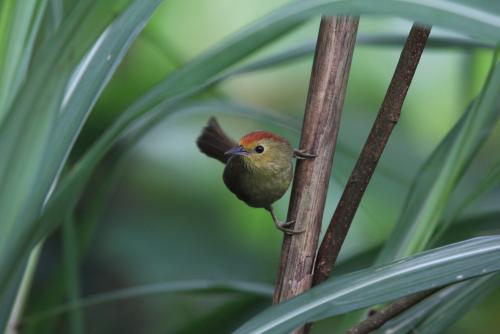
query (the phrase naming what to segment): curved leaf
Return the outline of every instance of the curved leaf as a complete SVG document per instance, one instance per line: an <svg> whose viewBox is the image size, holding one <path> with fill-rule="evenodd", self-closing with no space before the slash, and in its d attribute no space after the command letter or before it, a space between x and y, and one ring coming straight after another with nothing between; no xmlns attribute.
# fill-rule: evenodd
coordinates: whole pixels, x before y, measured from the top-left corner
<svg viewBox="0 0 500 334"><path fill-rule="evenodd" d="M489 172L475 187L459 204L450 217L442 223L438 225L436 232L432 239L430 243L434 244L436 240L440 238L448 229L470 206L472 204L481 196L499 185L500 181L500 161L498 161Z"/></svg>
<svg viewBox="0 0 500 334"><path fill-rule="evenodd" d="M500 85L500 58L496 57L491 70L480 97L475 100L471 107L453 129L447 135L424 164L414 182L406 201L405 206L392 235L388 240L379 258L378 263L383 263L395 260L425 249L434 233L446 207L449 199L467 167L487 137L492 131L500 116L500 95L497 90Z"/></svg>
<svg viewBox="0 0 500 334"><path fill-rule="evenodd" d="M403 313L388 322L376 332L382 334L382 333L403 334L415 329L417 333L441 333L462 316L466 312L473 307L494 289L498 287L500 275L493 274L451 285L437 292Z"/></svg>
<svg viewBox="0 0 500 334"><path fill-rule="evenodd" d="M10 0L1 2L0 9L0 124L7 113L10 105L25 77L28 63L31 59L33 46L47 3L47 0L39 1L31 0L21 1Z"/></svg>
<svg viewBox="0 0 500 334"><path fill-rule="evenodd" d="M221 281L199 280L186 280L184 281L162 282L163 283L150 284L126 288L84 297L70 304L59 306L41 313L35 314L28 316L21 321L26 322L36 321L50 317L53 317L68 312L103 304L117 302L137 298L142 298L167 293L184 293L207 292L214 293L226 292L246 293L266 297L271 297L273 293L273 287L269 284L240 281Z"/></svg>
<svg viewBox="0 0 500 334"><path fill-rule="evenodd" d="M286 333L307 322L314 321L384 302L421 291L483 275L500 270L500 236L477 238L443 247L380 267L371 268L345 275L336 277L294 298L283 303L269 308L239 328L236 333Z"/></svg>
<svg viewBox="0 0 500 334"><path fill-rule="evenodd" d="M448 328L459 319L468 311L484 299L496 289L498 289L500 281L500 275L494 274L469 281L451 296L443 301L440 306L431 313L428 318L418 325L415 330L420 333L436 334L441 333Z"/></svg>
<svg viewBox="0 0 500 334"><path fill-rule="evenodd" d="M83 1L78 3L70 16L61 25L61 29L39 53L32 66L40 65L24 86L14 105L16 112L8 115L0 130L0 151L3 158L0 162L0 210L2 214L0 242L0 299L3 293L3 288L16 270L14 265L18 265L27 258L26 238L31 238L31 232L50 189L86 116L128 48L156 7L160 0L136 1L115 19L115 15L124 8L124 1L110 3ZM86 55L86 46L91 45L92 36L97 38L102 30L113 18L114 21ZM60 70L57 75L47 76L55 68ZM71 94L76 88L80 94Z"/></svg>

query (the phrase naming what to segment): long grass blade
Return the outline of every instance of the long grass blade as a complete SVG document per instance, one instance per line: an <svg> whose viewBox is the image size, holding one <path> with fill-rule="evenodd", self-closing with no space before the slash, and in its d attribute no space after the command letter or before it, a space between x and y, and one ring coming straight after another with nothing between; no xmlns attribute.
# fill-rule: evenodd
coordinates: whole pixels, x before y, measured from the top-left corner
<svg viewBox="0 0 500 334"><path fill-rule="evenodd" d="M235 333L286 333L307 322L314 321L395 299L407 295L483 275L500 270L500 236L477 238L446 246L379 267L375 267L333 278L314 288L300 295L281 304L272 306L239 328Z"/></svg>
<svg viewBox="0 0 500 334"><path fill-rule="evenodd" d="M478 304L499 287L500 281L500 275L496 274L492 274L484 277L479 278L466 282L467 284L453 295L443 301L439 307L429 314L430 315L415 328L416 332L433 334L441 333L448 328L470 310Z"/></svg>
<svg viewBox="0 0 500 334"><path fill-rule="evenodd" d="M77 3L70 16L61 25L61 32L53 36L51 43L42 48L35 57L33 64L37 69L32 80L27 81L14 105L16 112L8 116L0 129L0 151L4 158L0 162L0 209L3 215L0 225L2 232L0 236L0 300L3 292L3 286L9 282L8 278L15 270L14 264L19 265L27 255L17 256L25 238L30 237L30 229L38 216L68 152L87 114L128 47L159 1L136 1L135 11L116 19L121 25L107 31L111 40L116 37L117 42L104 45L101 50L109 52L99 62L93 63L96 67L89 70L80 61L87 52L86 60L92 62L92 58L101 48L93 49L94 53L87 53L88 48L115 16L126 7L128 1L120 1L111 3L84 1ZM82 94L72 96L71 88L79 87ZM53 68L58 68L57 75L46 76ZM51 159L47 161L47 154Z"/></svg>
<svg viewBox="0 0 500 334"><path fill-rule="evenodd" d="M29 296L31 289L33 279L34 279L42 246L41 244L38 244L32 252L27 263L26 268L20 277L13 282L16 288L11 290L11 293L15 293L15 299L13 303L8 299L0 301L2 305L1 309L10 311L10 314L7 327L7 332L16 332L19 326L19 320L25 308L25 304ZM0 315L0 319L4 316L3 315ZM3 323L3 318L0 322Z"/></svg>
<svg viewBox="0 0 500 334"><path fill-rule="evenodd" d="M267 284L261 283L238 281L185 280L181 281L166 282L137 286L84 297L74 303L59 306L41 313L28 316L23 320L24 323L34 321L38 321L63 314L75 310L80 310L94 306L138 298L143 298L160 294L171 293L191 293L195 292L214 293L242 293L255 295L270 298L273 292L273 287Z"/></svg>
<svg viewBox="0 0 500 334"><path fill-rule="evenodd" d="M378 263L387 262L413 254L426 248L442 216L451 195L471 161L493 128L500 116L500 96L496 88L500 86L500 69L498 56L494 62L491 72L480 97L478 97L468 111L440 144L423 166L410 191L403 211L393 233L386 244L380 256Z"/></svg>
<svg viewBox="0 0 500 334"><path fill-rule="evenodd" d="M81 334L85 333L84 326L84 313L79 309L74 308L74 305L78 304L80 297L79 261L79 258L77 252L77 241L75 229L76 222L73 217L68 217L63 226L63 251L65 275L65 280L68 299L68 303L73 308L69 314L69 326L71 334Z"/></svg>
<svg viewBox="0 0 500 334"><path fill-rule="evenodd" d="M0 125L9 111L9 107L17 93L20 85L25 78L28 61L31 59L34 40L47 4L46 0L38 1L34 0L18 1L7 0L2 2L0 9L0 117Z"/></svg>
<svg viewBox="0 0 500 334"><path fill-rule="evenodd" d="M500 161L498 161L489 172L484 179L479 182L476 186L457 206L453 213L442 223L438 225L436 232L431 241L431 244L434 244L449 228L453 223L458 220L461 215L475 202L484 194L490 191L496 187L500 184Z"/></svg>
<svg viewBox="0 0 500 334"><path fill-rule="evenodd" d="M452 285L439 291L397 317L393 318L376 332L380 334L385 333L399 334L408 333L414 330L418 333L441 333L465 314L469 310L486 297L493 289L498 288L500 276L497 274L493 274Z"/></svg>

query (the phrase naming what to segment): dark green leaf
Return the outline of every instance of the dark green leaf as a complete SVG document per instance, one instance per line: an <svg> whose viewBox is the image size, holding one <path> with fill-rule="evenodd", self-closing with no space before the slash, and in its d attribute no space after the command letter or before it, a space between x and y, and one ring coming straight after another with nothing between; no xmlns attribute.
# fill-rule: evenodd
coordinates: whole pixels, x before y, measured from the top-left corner
<svg viewBox="0 0 500 334"><path fill-rule="evenodd" d="M477 238L436 249L380 267L371 268L333 278L318 286L290 300L278 305L273 306L252 319L241 327L236 333L286 333L307 322L314 321L395 299L407 295L486 274L500 270L500 236Z"/></svg>
<svg viewBox="0 0 500 334"><path fill-rule="evenodd" d="M443 299L439 307L431 312L427 318L414 329L420 333L441 333L447 329L467 312L474 307L496 289L498 289L500 281L500 274L494 274L465 282L466 284L459 289L454 291L452 295L447 298Z"/></svg>
<svg viewBox="0 0 500 334"><path fill-rule="evenodd" d="M408 333L413 330L424 333L441 333L462 316L466 312L490 293L492 289L498 286L500 276L497 274L493 274L455 284L440 290L408 310L387 322L377 333L386 333L399 334Z"/></svg>
<svg viewBox="0 0 500 334"><path fill-rule="evenodd" d="M136 298L143 298L148 296L166 293L183 293L206 292L211 293L230 292L245 293L267 297L271 297L273 292L273 287L266 284L240 281L220 281L198 280L188 280L176 282L166 282L139 286L112 291L82 298L74 303L60 306L39 314L34 314L23 319L23 322L27 322L36 321L50 317L56 316L72 310L77 310L98 305L126 300Z"/></svg>
<svg viewBox="0 0 500 334"><path fill-rule="evenodd" d="M27 258L27 238L33 238L30 228L35 228L35 219L39 214L50 187L53 183L87 114L127 49L157 5L159 0L137 1L124 14L120 15L95 44L88 54L88 48L97 38L104 28L125 7L126 1L121 1L112 3L83 1L79 2L62 25L60 31L52 37L36 56L32 66L37 69L23 87L13 106L16 111L8 115L0 130L0 151L4 159L0 160L0 209L3 213L0 238L0 297L2 293L2 285L7 284L14 268ZM73 95L71 89L79 88L79 94ZM52 71L56 71L57 75L47 75Z"/></svg>
<svg viewBox="0 0 500 334"><path fill-rule="evenodd" d="M452 193L472 159L494 127L500 115L500 96L497 91L500 86L500 72L499 59L496 57L488 79L480 96L457 124L442 141L423 166L415 180L406 201L405 206L392 235L382 251L378 263L388 262L425 249L437 227Z"/></svg>
<svg viewBox="0 0 500 334"><path fill-rule="evenodd" d="M23 1L7 0L1 3L0 8L0 125L8 112L10 106L17 93L19 88L25 77L28 64L31 58L33 46L46 6L47 0L40 1L30 0Z"/></svg>
<svg viewBox="0 0 500 334"><path fill-rule="evenodd" d="M66 290L68 298L68 304L73 306L78 303L80 296L79 260L76 247L77 247L77 240L75 231L76 227L76 222L73 217L67 218L63 226L63 250ZM84 320L82 311L78 309L73 309L69 315L69 319L70 329L72 334L84 334Z"/></svg>

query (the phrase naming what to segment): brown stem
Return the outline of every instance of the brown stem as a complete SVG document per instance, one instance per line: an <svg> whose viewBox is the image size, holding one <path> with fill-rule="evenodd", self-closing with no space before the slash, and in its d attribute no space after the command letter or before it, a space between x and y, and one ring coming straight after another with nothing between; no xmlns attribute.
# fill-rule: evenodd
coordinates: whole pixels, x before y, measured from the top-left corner
<svg viewBox="0 0 500 334"><path fill-rule="evenodd" d="M393 129L400 117L401 109L411 82L430 33L430 27L415 25L411 29L378 115L356 164L345 188L318 252L314 273L313 285L319 284L329 277L360 202Z"/></svg>
<svg viewBox="0 0 500 334"><path fill-rule="evenodd" d="M279 303L310 288L312 280L312 273L318 242L333 157L347 83L359 19L350 17L322 18L320 27L303 124L300 146L305 152L317 154L315 159L298 160L295 173L287 221L295 221L295 230L305 230L300 234L289 236L285 235L283 244L280 264L274 298L274 303Z"/></svg>
<svg viewBox="0 0 500 334"><path fill-rule="evenodd" d="M407 296L396 301L387 306L371 315L369 317L350 329L347 333L350 334L365 334L379 328L389 320L395 317L418 303L434 293L437 290L433 290L429 291L425 291L408 296Z"/></svg>

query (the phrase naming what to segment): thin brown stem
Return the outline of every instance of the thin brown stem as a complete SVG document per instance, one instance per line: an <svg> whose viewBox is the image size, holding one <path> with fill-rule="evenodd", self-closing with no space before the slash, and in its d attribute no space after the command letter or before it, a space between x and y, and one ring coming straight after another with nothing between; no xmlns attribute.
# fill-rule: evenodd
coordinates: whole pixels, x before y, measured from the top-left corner
<svg viewBox="0 0 500 334"><path fill-rule="evenodd" d="M305 230L300 234L289 236L285 235L283 244L280 264L274 298L274 303L279 303L310 288L312 281L312 273L318 242L333 157L344 99L359 19L350 17L322 18L320 27L303 124L300 147L303 151L317 155L312 159L298 160L296 168L287 220L296 222L295 230Z"/></svg>
<svg viewBox="0 0 500 334"><path fill-rule="evenodd" d="M389 320L393 318L407 310L417 304L421 301L433 294L437 290L432 290L430 291L425 291L408 296L407 296L396 301L369 316L369 317L350 329L346 334L365 334L379 328L383 325Z"/></svg>
<svg viewBox="0 0 500 334"><path fill-rule="evenodd" d="M361 200L394 127L399 119L404 100L430 33L430 27L414 25L410 32L380 110L358 160L347 183L318 252L313 279L313 285L319 284L329 277Z"/></svg>

